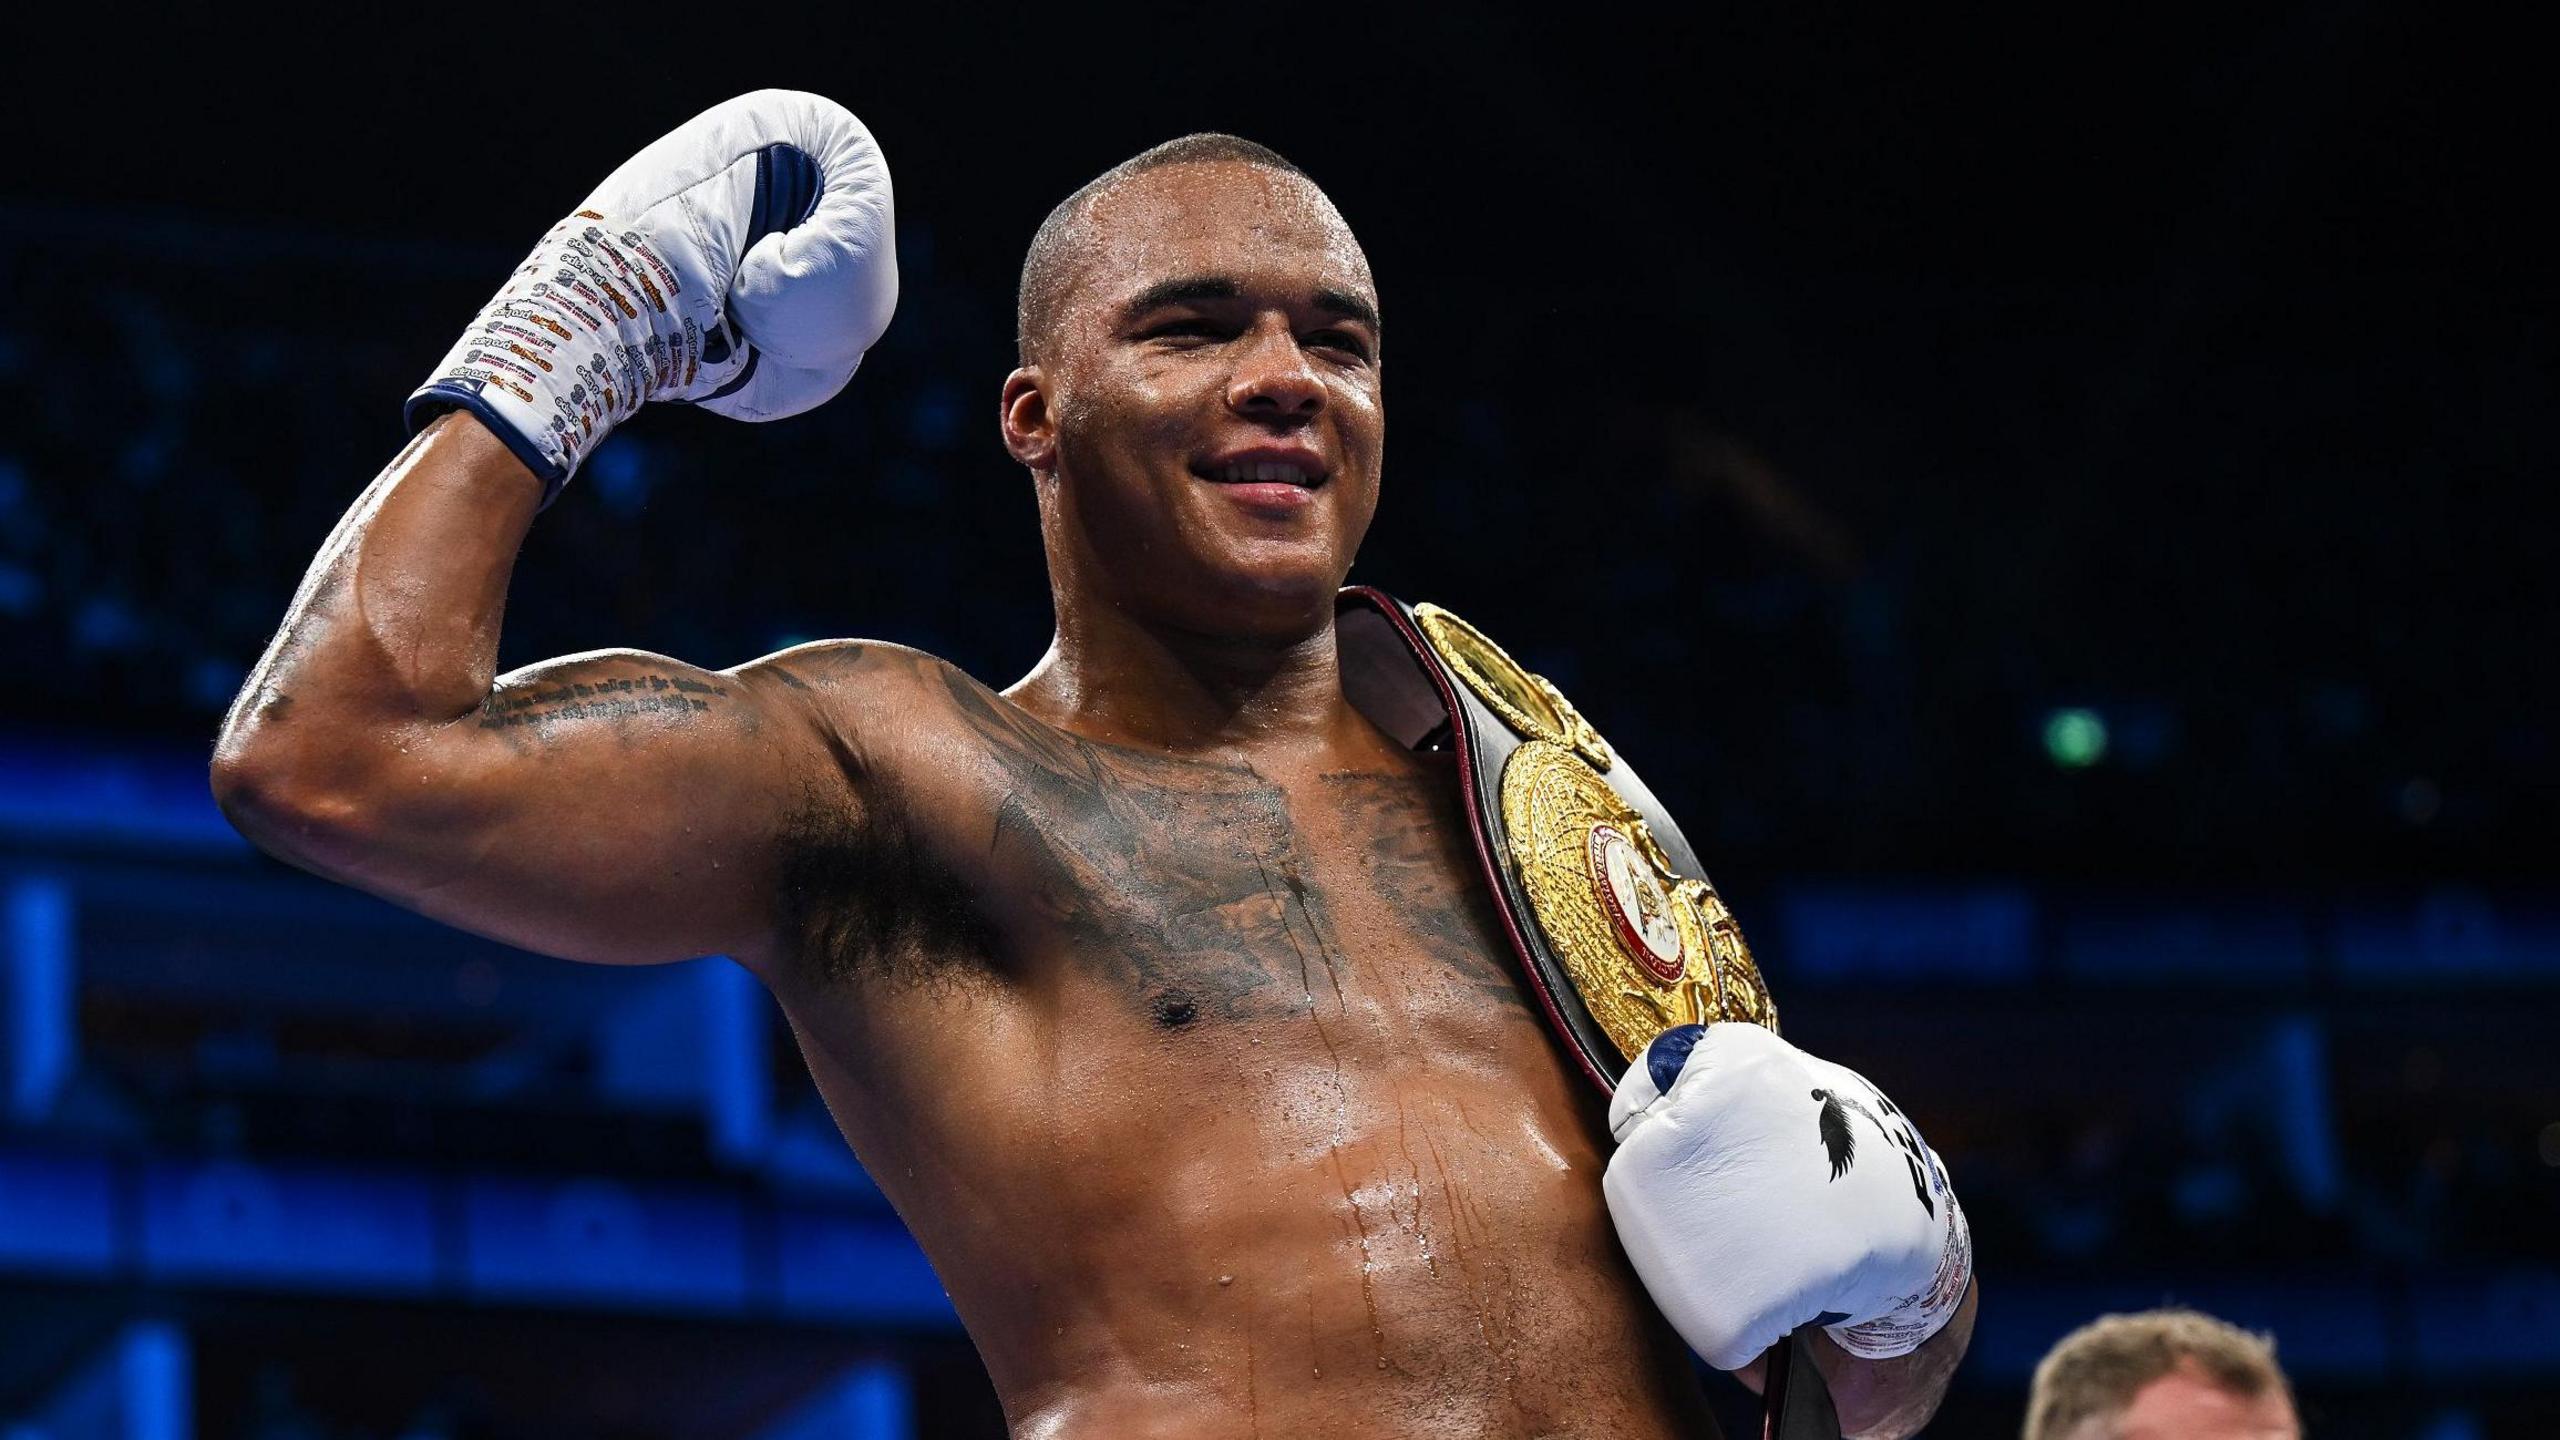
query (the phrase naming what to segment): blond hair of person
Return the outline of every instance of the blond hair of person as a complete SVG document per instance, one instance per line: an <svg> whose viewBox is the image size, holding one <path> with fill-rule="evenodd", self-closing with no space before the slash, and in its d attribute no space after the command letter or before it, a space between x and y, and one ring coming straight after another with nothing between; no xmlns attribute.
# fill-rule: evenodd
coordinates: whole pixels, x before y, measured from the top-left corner
<svg viewBox="0 0 2560 1440"><path fill-rule="evenodd" d="M2273 1337L2250 1332L2191 1308L2163 1308L2138 1313L2104 1315L2066 1336L2039 1362L2032 1381L2023 1440L2079 1440L2080 1428L2090 1420L2110 1421L2128 1408L2142 1388L2185 1365L2192 1365L2219 1388L2252 1400L2276 1390L2290 1402L2290 1388L2276 1361Z"/></svg>

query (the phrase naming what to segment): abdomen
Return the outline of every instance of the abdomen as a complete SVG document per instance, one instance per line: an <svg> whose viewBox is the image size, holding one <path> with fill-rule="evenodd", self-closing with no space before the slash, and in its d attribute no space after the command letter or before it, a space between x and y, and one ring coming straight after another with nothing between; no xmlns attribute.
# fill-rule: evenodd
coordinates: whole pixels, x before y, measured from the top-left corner
<svg viewBox="0 0 2560 1440"><path fill-rule="evenodd" d="M940 1269L1023 1435L1645 1436L1710 1434L1685 1361L1623 1262L1602 1201L1593 1099L1570 1087L1542 1033L1526 1020L1466 1044L1418 1044L1376 1020L1322 1035L1301 1019L1176 1044L1142 1030L1057 1053L1032 1095L1009 1086L1010 1104L982 1097L961 1142L934 1147L933 1175L881 1177Z"/></svg>

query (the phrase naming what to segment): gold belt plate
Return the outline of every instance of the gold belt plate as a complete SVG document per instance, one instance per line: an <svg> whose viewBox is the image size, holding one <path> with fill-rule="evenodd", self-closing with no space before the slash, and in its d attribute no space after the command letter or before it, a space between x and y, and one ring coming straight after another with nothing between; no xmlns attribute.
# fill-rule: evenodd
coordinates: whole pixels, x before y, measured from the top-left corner
<svg viewBox="0 0 2560 1440"><path fill-rule="evenodd" d="M1677 1024L1740 1020L1777 1028L1777 1009L1730 909L1706 880L1677 874L1645 822L1579 753L1554 739L1528 738L1505 763L1499 794L1514 868L1538 924L1591 1015L1629 1061L1662 1031Z"/></svg>

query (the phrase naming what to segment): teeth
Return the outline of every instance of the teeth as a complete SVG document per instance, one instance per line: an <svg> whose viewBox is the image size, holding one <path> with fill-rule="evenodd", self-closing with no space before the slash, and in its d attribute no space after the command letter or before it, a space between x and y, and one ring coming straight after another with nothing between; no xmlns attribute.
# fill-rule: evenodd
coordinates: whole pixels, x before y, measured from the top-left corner
<svg viewBox="0 0 2560 1440"><path fill-rule="evenodd" d="M1221 471L1221 479L1228 483L1279 483L1308 484L1312 477L1293 464L1273 461L1255 461L1251 462L1231 462Z"/></svg>

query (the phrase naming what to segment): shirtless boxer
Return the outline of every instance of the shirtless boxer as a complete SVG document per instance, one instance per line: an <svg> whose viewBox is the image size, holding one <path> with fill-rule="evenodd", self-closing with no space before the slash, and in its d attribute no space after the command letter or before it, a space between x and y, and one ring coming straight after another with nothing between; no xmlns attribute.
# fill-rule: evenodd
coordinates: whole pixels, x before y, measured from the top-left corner
<svg viewBox="0 0 2560 1440"><path fill-rule="evenodd" d="M1685 1162L1662 1155L1825 1082L1816 1062L1753 1026L1714 1025L1685 1070L1666 1044L1631 1069L1615 1110L1626 1145L1604 1201L1610 1118L1525 1000L1468 844L1448 756L1405 750L1347 704L1337 664L1334 599L1376 504L1383 428L1378 300L1362 250L1320 190L1272 154L1220 136L1162 146L1078 193L1043 230L1024 273L1022 363L1002 385L1002 441L1030 472L1053 582L1057 638L1029 675L1000 692L925 654L886 643L818 641L719 672L640 652L599 652L494 675L507 581L528 527L605 431L654 398L761 420L823 403L885 325L896 294L887 171L858 121L816 98L768 91L717 108L637 156L544 241L412 405L421 429L330 536L223 728L213 772L225 812L273 854L471 931L551 955L611 964L732 955L776 994L839 1125L943 1277L1019 1436L1656 1436L1713 1434L1678 1335L1752 1381L1761 1351L1806 1320L1844 1327L1885 1314L1920 1241L1754 1169L1767 1143L1733 1130ZM1814 1347L1851 1434L1908 1435L1932 1411L1970 1331L1972 1300L1906 1331L1898 1359ZM847 561L899 541L845 512Z"/></svg>

